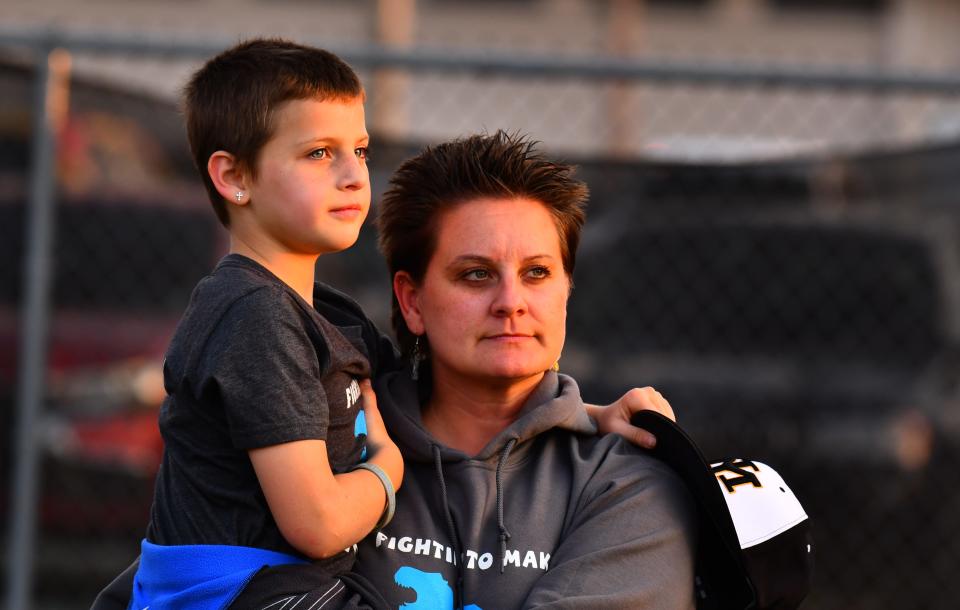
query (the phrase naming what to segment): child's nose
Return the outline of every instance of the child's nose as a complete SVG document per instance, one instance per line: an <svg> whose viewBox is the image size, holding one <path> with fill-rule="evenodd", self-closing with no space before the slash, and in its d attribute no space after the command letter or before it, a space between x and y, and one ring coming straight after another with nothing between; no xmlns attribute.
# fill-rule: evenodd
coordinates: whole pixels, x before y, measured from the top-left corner
<svg viewBox="0 0 960 610"><path fill-rule="evenodd" d="M341 164L338 187L344 190L358 190L367 186L369 182L369 175L367 167L364 161L352 155Z"/></svg>

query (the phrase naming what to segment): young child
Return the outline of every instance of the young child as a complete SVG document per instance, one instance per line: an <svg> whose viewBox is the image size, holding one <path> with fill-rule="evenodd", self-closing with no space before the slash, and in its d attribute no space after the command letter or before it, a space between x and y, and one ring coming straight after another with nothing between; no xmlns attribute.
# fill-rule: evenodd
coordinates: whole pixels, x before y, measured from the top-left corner
<svg viewBox="0 0 960 610"><path fill-rule="evenodd" d="M403 472L402 457L384 429L371 391L360 389L381 359L393 357L388 342L380 353L368 353L381 339L355 302L314 280L317 257L344 250L355 242L370 205L363 89L354 71L332 53L284 41L263 39L244 42L211 59L193 75L186 89L185 110L191 149L217 216L230 232L230 253L198 284L167 352L163 370L167 396L159 417L165 448L134 589L132 608L259 608L297 593L306 609L322 598L328 608L361 603L354 591L365 586L347 573L354 561L351 546L389 518Z"/></svg>

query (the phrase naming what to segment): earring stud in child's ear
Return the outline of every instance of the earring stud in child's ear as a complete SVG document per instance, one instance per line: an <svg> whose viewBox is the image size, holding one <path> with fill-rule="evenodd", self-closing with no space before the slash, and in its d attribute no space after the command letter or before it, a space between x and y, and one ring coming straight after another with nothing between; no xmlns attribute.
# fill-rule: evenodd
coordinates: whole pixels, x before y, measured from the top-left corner
<svg viewBox="0 0 960 610"><path fill-rule="evenodd" d="M240 202L242 199L244 194L243 191L237 191L235 195L237 202Z"/></svg>

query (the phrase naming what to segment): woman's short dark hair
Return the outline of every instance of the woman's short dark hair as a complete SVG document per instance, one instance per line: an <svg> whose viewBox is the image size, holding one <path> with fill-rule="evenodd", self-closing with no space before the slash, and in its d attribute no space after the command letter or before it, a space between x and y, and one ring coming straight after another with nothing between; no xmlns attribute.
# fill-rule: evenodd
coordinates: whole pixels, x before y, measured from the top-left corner
<svg viewBox="0 0 960 610"><path fill-rule="evenodd" d="M191 152L217 216L226 227L229 223L225 203L208 175L207 161L214 152L223 150L233 154L242 168L256 178L258 153L274 133L274 115L284 102L303 99L334 100L363 99L364 92L359 79L353 70L337 56L330 52L280 39L257 38L238 44L211 59L193 74L184 90L184 109Z"/></svg>
<svg viewBox="0 0 960 610"><path fill-rule="evenodd" d="M526 136L498 131L491 135L475 135L429 147L402 164L392 176L389 188L383 196L378 207L377 223L379 234L379 246L386 260L391 278L399 271L408 272L415 282L421 282L436 246L438 221L444 212L463 203L482 198L530 199L542 203L552 215L559 235L562 260L566 273L572 277L588 191L586 184L573 177L575 167L546 159L537 149L537 143ZM392 310L392 324L403 353L409 354L415 338L405 324L394 295Z"/></svg>

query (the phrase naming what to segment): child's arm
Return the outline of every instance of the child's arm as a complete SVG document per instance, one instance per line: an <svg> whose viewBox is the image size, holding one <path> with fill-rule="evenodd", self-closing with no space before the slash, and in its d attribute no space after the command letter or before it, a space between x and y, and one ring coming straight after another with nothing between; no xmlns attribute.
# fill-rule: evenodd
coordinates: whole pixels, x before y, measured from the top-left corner
<svg viewBox="0 0 960 610"><path fill-rule="evenodd" d="M337 554L360 540L374 528L383 513L386 501L385 489L379 478L369 470L357 470L334 476L329 464L325 442L320 440L302 440L251 450L249 455L273 516L284 538L295 548L308 557L325 558ZM361 383L367 427L368 462L385 470L396 490L400 487L403 474L403 463L399 450L388 436L376 404L376 398L368 380Z"/></svg>

